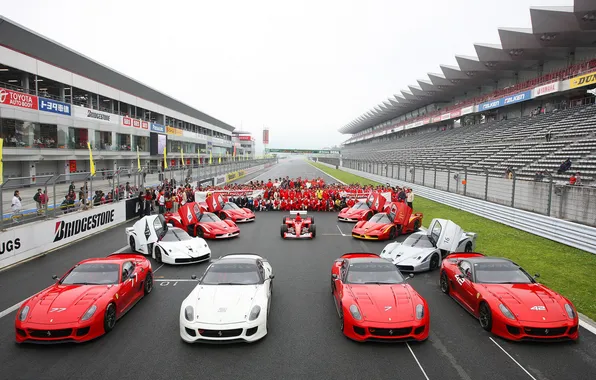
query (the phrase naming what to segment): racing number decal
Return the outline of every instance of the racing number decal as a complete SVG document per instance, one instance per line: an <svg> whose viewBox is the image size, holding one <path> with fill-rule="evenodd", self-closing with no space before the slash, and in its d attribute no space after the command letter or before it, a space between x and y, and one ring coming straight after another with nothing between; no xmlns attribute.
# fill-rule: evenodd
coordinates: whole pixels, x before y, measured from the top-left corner
<svg viewBox="0 0 596 380"><path fill-rule="evenodd" d="M461 276L456 276L457 282L461 285L463 285L464 284L466 280L463 276L463 275Z"/></svg>
<svg viewBox="0 0 596 380"><path fill-rule="evenodd" d="M49 311L52 313L53 312L62 312L66 310L66 308L53 308Z"/></svg>

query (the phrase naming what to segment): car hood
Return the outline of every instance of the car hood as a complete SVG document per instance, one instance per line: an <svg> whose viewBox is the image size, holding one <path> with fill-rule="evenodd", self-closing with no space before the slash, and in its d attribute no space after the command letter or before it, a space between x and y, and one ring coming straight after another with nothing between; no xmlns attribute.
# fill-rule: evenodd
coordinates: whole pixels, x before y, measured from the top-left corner
<svg viewBox="0 0 596 380"><path fill-rule="evenodd" d="M231 215L235 216L237 218L248 218L254 216L253 212L249 211L251 210L239 209L236 209L232 210L224 210L227 212Z"/></svg>
<svg viewBox="0 0 596 380"><path fill-rule="evenodd" d="M363 216L369 210L365 209L356 209L348 208L347 210L340 212L339 216L341 217L352 218L359 218Z"/></svg>
<svg viewBox="0 0 596 380"><path fill-rule="evenodd" d="M423 259L430 254L436 249L432 248L427 248L407 247L397 242L388 244L381 253L380 257L390 260L395 264L402 263L413 260L417 263L421 261L416 259L419 255Z"/></svg>
<svg viewBox="0 0 596 380"><path fill-rule="evenodd" d="M528 322L552 322L566 320L567 315L563 305L562 298L555 293L540 284L482 284L488 291L508 308L515 315L518 320Z"/></svg>
<svg viewBox="0 0 596 380"><path fill-rule="evenodd" d="M224 221L220 221L216 222L201 222L198 224L205 226L214 230L221 231L227 233L229 233L238 230L238 226L230 226Z"/></svg>
<svg viewBox="0 0 596 380"><path fill-rule="evenodd" d="M195 238L186 241L172 242L160 242L160 246L164 248L169 255L172 256L187 258L202 256L203 255L210 250L203 239L199 238Z"/></svg>
<svg viewBox="0 0 596 380"><path fill-rule="evenodd" d="M355 227L354 230L356 232L369 234L374 233L381 233L388 227L392 224L378 223L371 222L367 222L362 225L363 226L357 227Z"/></svg>
<svg viewBox="0 0 596 380"><path fill-rule="evenodd" d="M348 286L365 320L371 322L405 322L415 320L415 308L418 296L408 285L401 284L391 285L373 285L369 284L363 285L358 285L352 284Z"/></svg>
<svg viewBox="0 0 596 380"><path fill-rule="evenodd" d="M30 308L27 319L28 322L37 323L57 323L55 324L77 322L90 307L100 298L110 291L115 285L55 285L32 299L28 304ZM94 313L98 314L103 312L99 310Z"/></svg>
<svg viewBox="0 0 596 380"><path fill-rule="evenodd" d="M197 322L218 324L235 323L246 321L249 315L257 293L262 285L200 285L195 299L191 301L197 317Z"/></svg>

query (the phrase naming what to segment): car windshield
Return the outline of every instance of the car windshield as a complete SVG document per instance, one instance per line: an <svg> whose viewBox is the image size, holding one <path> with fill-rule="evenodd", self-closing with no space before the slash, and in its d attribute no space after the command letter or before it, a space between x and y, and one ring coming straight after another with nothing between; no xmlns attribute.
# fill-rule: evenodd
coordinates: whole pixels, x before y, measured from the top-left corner
<svg viewBox="0 0 596 380"><path fill-rule="evenodd" d="M63 285L73 285L77 284L84 285L100 285L119 284L120 265L112 263L88 263L86 264L82 264L74 268L60 283Z"/></svg>
<svg viewBox="0 0 596 380"><path fill-rule="evenodd" d="M163 237L161 241L164 242L174 242L191 240L192 238L190 235L183 230L178 228L170 228Z"/></svg>
<svg viewBox="0 0 596 380"><path fill-rule="evenodd" d="M476 276L476 283L490 283L499 284L503 283L512 284L527 284L535 282L523 269L511 262L488 262L486 263L474 263L474 268Z"/></svg>
<svg viewBox="0 0 596 380"><path fill-rule="evenodd" d="M387 215L388 214L382 213L381 213L374 215L369 221L369 222L383 224L391 224L392 222Z"/></svg>
<svg viewBox="0 0 596 380"><path fill-rule="evenodd" d="M351 208L356 209L369 209L369 207L366 203L366 202L361 201L357 203Z"/></svg>
<svg viewBox="0 0 596 380"><path fill-rule="evenodd" d="M250 285L262 283L258 270L257 265L253 263L222 263L214 263L206 272L201 282L204 285Z"/></svg>
<svg viewBox="0 0 596 380"><path fill-rule="evenodd" d="M241 208L234 203L229 202L224 205L223 210L234 210L239 209Z"/></svg>
<svg viewBox="0 0 596 380"><path fill-rule="evenodd" d="M222 220L219 217L212 213L203 213L201 219L200 217L200 222L206 223L213 222L218 222Z"/></svg>
<svg viewBox="0 0 596 380"><path fill-rule="evenodd" d="M404 282L404 278L394 265L388 262L372 261L374 262L360 263L352 263L349 265L346 283L357 284L398 284Z"/></svg>
<svg viewBox="0 0 596 380"><path fill-rule="evenodd" d="M434 248L434 246L430 240L429 239L427 235L423 234L413 234L415 235L411 235L402 243L405 247L428 248Z"/></svg>

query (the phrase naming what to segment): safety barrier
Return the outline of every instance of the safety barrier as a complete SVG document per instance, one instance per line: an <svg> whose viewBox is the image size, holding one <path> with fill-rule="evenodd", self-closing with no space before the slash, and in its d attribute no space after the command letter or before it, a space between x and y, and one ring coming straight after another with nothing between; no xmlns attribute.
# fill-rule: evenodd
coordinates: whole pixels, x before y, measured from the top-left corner
<svg viewBox="0 0 596 380"><path fill-rule="evenodd" d="M353 169L342 167L340 170L382 183L388 183L393 186L406 186L413 189L415 194L430 200L438 202L521 230L592 253L596 255L596 228L514 208L427 187L387 177ZM334 168L334 166L321 162L323 165Z"/></svg>
<svg viewBox="0 0 596 380"><path fill-rule="evenodd" d="M126 202L118 202L97 207L77 213L70 214L58 220L48 220L38 223L24 225L9 229L0 234L0 269L48 252L88 236L102 231L126 221Z"/></svg>

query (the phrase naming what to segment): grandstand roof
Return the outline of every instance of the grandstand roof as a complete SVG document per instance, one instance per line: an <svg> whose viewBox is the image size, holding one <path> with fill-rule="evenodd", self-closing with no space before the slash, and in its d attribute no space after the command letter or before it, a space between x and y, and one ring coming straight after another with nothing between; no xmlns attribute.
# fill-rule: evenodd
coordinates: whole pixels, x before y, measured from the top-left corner
<svg viewBox="0 0 596 380"><path fill-rule="evenodd" d="M156 90L85 56L20 25L0 15L0 45L4 46L53 65L125 92L206 122L229 131L233 131L234 127Z"/></svg>
<svg viewBox="0 0 596 380"><path fill-rule="evenodd" d="M517 71L531 68L544 61L560 58L567 58L570 48L583 47L593 47L596 42L596 3L592 0L574 0L574 6L548 7L530 7L532 28L498 28L501 44L474 43L477 57L455 55L458 66L439 65L441 73L427 73L428 79L418 79L417 84L412 85L389 98L381 104L374 107L339 129L340 133L349 134L356 133L432 103L449 102L455 97L486 83L503 78L513 77Z"/></svg>

